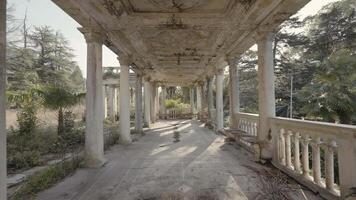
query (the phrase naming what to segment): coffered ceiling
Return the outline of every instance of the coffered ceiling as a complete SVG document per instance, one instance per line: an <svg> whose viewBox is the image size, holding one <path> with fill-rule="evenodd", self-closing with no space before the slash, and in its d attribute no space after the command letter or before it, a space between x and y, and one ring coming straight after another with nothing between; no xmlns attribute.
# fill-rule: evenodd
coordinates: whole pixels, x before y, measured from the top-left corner
<svg viewBox="0 0 356 200"><path fill-rule="evenodd" d="M125 55L131 57L134 64L135 70L141 70L153 80L171 84L189 84L211 75L218 69L226 65L226 55L238 56L254 44L256 36L260 32L277 30L279 25L306 4L310 0L51 0L54 2L83 26L104 32L107 36L106 45L120 55Z"/></svg>

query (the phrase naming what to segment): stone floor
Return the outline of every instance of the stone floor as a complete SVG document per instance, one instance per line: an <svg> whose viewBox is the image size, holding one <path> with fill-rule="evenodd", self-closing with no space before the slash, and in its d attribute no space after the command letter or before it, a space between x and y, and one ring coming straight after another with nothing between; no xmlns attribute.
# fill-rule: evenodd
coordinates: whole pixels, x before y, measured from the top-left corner
<svg viewBox="0 0 356 200"><path fill-rule="evenodd" d="M128 146L117 145L106 153L106 157L110 160L105 167L98 169L80 169L72 176L48 190L39 194L38 200L171 200L186 199L215 200L234 199L238 200L251 199L320 199L314 195L275 170L269 166L264 166L254 162L251 154L235 145L224 142L224 138L203 127L203 124L196 121L186 120L188 121L165 121L156 123L154 128L146 132L146 135Z"/></svg>

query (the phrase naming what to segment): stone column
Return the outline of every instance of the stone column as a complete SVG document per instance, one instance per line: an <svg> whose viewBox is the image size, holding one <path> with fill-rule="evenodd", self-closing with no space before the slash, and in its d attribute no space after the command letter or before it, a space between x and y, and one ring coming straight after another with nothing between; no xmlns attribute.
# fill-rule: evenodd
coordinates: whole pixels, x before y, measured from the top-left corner
<svg viewBox="0 0 356 200"><path fill-rule="evenodd" d="M196 92L197 106L196 105L197 109L198 117L200 119L202 112L202 87L199 83L196 88Z"/></svg>
<svg viewBox="0 0 356 200"><path fill-rule="evenodd" d="M160 113L162 114L166 114L166 108L165 104L166 100L166 88L165 86L161 86L161 98L160 109Z"/></svg>
<svg viewBox="0 0 356 200"><path fill-rule="evenodd" d="M151 96L150 103L151 109L150 107L151 117L151 122L154 123L156 122L156 95L157 97L156 90L157 92L156 87L156 83L151 82L150 85L151 83L150 90L151 88L151 93L150 97Z"/></svg>
<svg viewBox="0 0 356 200"><path fill-rule="evenodd" d="M116 91L116 97L115 95L116 101L116 113L114 113L118 116L120 116L120 91L119 90L121 89L117 88Z"/></svg>
<svg viewBox="0 0 356 200"><path fill-rule="evenodd" d="M145 127L149 127L151 123L151 113L150 109L151 107L150 103L151 97L151 85L149 81L147 80L145 80L144 85L144 110L145 108L144 115L144 119Z"/></svg>
<svg viewBox="0 0 356 200"><path fill-rule="evenodd" d="M107 102L106 91L106 87L104 84L103 89L103 105L104 103L103 110L104 108L103 115L103 119L106 119L107 117Z"/></svg>
<svg viewBox="0 0 356 200"><path fill-rule="evenodd" d="M103 114L103 110L104 104L103 105L102 68L102 50L103 36L99 33L91 30L85 29L80 29L84 34L85 38L87 42L87 82L86 86L87 90L86 97L86 123L85 146L85 159L87 167L99 167L103 165L106 161L104 157L103 122L102 118Z"/></svg>
<svg viewBox="0 0 356 200"><path fill-rule="evenodd" d="M136 132L141 133L143 133L143 124L142 107L142 77L140 74L136 74L136 84L135 93L136 91L135 98L136 98L135 103L135 128Z"/></svg>
<svg viewBox="0 0 356 200"><path fill-rule="evenodd" d="M213 78L208 78L207 81L208 92L207 96L208 104L208 112L210 120L216 120L212 118L215 116L214 115L213 113L214 107L214 103L213 86Z"/></svg>
<svg viewBox="0 0 356 200"><path fill-rule="evenodd" d="M259 87L258 91L259 99L259 120L258 135L258 139L260 143L261 157L263 159L272 159L272 140L271 129L269 123L269 117L275 117L275 91L274 82L273 49L272 45L274 34L268 32L264 32L259 35L257 43L258 45L258 73Z"/></svg>
<svg viewBox="0 0 356 200"><path fill-rule="evenodd" d="M223 109L223 83L224 79L223 70L221 69L217 72L216 77L216 130L218 131L223 129L224 127L224 118Z"/></svg>
<svg viewBox="0 0 356 200"><path fill-rule="evenodd" d="M6 137L6 113L5 109L6 103L6 97L5 93L6 89L6 35L6 0L0 0L0 58L0 200L7 200L7 158L6 151L7 151L6 144L7 146Z"/></svg>
<svg viewBox="0 0 356 200"><path fill-rule="evenodd" d="M229 90L230 110L230 126L236 128L237 128L237 120L239 120L235 118L236 114L238 113L240 109L239 92L239 79L238 68L236 64L237 59L235 58L228 58L229 70L229 76L230 80L229 83Z"/></svg>
<svg viewBox="0 0 356 200"><path fill-rule="evenodd" d="M121 143L126 144L128 144L132 142L131 138L130 129L130 100L129 79L129 68L130 62L126 57L122 56L121 55L119 59L120 61L120 111L120 137Z"/></svg>
<svg viewBox="0 0 356 200"><path fill-rule="evenodd" d="M190 88L190 100L191 110L192 114L195 114L196 110L195 112L195 102L194 93L194 89L192 88Z"/></svg>
<svg viewBox="0 0 356 200"><path fill-rule="evenodd" d="M111 121L114 121L115 119L115 114L114 110L115 104L115 88L113 86L109 86L108 89L108 101L107 105L108 109L108 116Z"/></svg>
<svg viewBox="0 0 356 200"><path fill-rule="evenodd" d="M158 119L158 116L160 108L160 98L159 98L160 96L159 89L157 85L156 84L155 95L155 121L159 120Z"/></svg>

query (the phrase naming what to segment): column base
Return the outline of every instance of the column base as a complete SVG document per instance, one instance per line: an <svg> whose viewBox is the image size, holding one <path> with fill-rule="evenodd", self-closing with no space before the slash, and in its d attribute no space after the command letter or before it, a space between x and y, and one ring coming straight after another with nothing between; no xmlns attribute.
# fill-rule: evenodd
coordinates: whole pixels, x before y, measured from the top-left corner
<svg viewBox="0 0 356 200"><path fill-rule="evenodd" d="M108 158L107 160L104 156L103 158L97 159L89 158L85 158L85 166L89 168L98 168L103 167L107 162L108 164Z"/></svg>
<svg viewBox="0 0 356 200"><path fill-rule="evenodd" d="M131 137L129 138L121 138L119 139L119 143L123 145L128 145L132 143L132 141Z"/></svg>

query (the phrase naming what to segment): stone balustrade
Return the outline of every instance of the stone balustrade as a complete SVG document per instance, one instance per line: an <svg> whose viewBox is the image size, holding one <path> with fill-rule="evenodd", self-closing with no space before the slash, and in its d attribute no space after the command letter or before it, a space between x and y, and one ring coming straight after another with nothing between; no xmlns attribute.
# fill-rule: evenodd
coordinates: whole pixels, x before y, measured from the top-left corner
<svg viewBox="0 0 356 200"><path fill-rule="evenodd" d="M273 160L274 165L292 177L312 190L320 193L320 195L327 199L347 199L347 197L352 195L353 188L355 183L355 158L356 130L355 126L342 125L283 118L270 118L270 125L272 130L274 151Z"/></svg>
<svg viewBox="0 0 356 200"><path fill-rule="evenodd" d="M256 144L257 134L258 128L259 116L258 114L244 113L239 112L240 113L233 114L235 115L234 117L237 121L236 126L237 124L237 129L243 131L243 135L237 137L235 138L239 141L237 142L242 145L249 150L256 152L256 146L254 147L255 142Z"/></svg>

